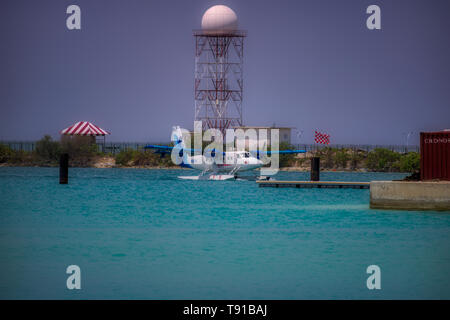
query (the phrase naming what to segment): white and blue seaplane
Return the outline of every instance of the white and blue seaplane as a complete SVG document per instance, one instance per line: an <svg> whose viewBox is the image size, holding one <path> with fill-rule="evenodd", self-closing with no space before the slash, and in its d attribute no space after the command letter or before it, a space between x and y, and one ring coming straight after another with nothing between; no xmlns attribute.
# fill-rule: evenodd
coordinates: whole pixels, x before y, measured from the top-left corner
<svg viewBox="0 0 450 320"><path fill-rule="evenodd" d="M190 155L192 153L199 150L187 148L183 139L182 129L178 126L174 126L172 132L171 139L175 146L151 145L144 146L147 149L153 149L162 156L177 152L179 157L178 165L182 167L200 171L200 174L196 176L179 176L180 179L199 180L205 180L256 179L255 178L269 180L271 176L263 176L257 173L256 169L263 167L264 163L260 158L261 153L268 155L277 153L282 154L305 153L305 150L290 150L268 151L233 151L217 152L214 148L204 154ZM223 157L218 161L219 157Z"/></svg>

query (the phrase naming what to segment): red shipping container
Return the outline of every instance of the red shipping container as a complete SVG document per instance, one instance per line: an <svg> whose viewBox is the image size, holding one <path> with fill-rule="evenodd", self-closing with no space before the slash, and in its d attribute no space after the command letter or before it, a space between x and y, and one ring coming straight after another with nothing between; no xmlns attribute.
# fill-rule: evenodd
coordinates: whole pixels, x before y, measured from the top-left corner
<svg viewBox="0 0 450 320"><path fill-rule="evenodd" d="M446 130L445 131L435 132L420 132L420 151L421 161L420 166L421 176L421 180L450 180L450 131Z"/></svg>

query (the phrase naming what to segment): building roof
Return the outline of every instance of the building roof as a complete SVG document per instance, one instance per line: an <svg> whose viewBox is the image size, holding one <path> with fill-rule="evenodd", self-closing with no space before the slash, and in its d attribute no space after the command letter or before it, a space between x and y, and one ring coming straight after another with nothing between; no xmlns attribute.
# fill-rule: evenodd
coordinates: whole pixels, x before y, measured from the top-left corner
<svg viewBox="0 0 450 320"><path fill-rule="evenodd" d="M81 121L76 123L69 127L61 131L61 134L66 135L71 135L92 136L104 136L110 134L110 133L103 129L89 122L85 121Z"/></svg>

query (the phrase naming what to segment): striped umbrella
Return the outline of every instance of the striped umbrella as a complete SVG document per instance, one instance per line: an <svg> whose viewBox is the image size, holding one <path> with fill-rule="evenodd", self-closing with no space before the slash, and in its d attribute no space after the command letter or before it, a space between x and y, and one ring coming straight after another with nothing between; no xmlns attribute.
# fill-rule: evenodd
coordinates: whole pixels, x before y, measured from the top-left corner
<svg viewBox="0 0 450 320"><path fill-rule="evenodd" d="M68 135L72 135L93 136L104 136L110 134L110 133L103 129L89 122L83 121L82 122L78 122L67 128L61 131L61 134Z"/></svg>

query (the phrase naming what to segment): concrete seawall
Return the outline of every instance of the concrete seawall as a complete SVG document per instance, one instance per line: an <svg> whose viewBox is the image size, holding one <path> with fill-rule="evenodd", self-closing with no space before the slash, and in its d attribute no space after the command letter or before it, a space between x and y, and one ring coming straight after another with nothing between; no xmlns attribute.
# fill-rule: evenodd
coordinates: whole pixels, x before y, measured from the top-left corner
<svg viewBox="0 0 450 320"><path fill-rule="evenodd" d="M415 210L427 210L450 211L450 181L430 182L425 182L419 181L415 182L407 181L372 181L370 184L370 207L378 209L392 209Z"/></svg>

